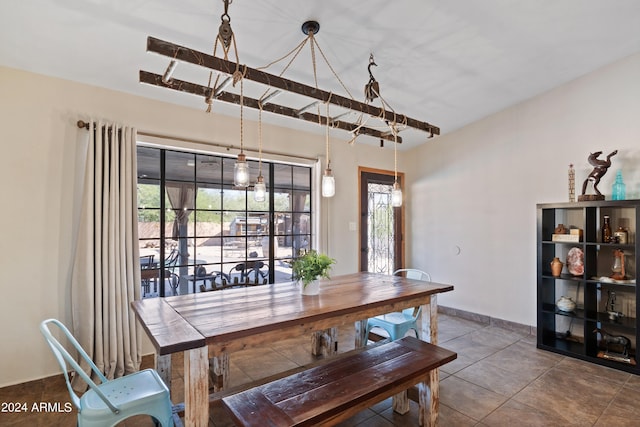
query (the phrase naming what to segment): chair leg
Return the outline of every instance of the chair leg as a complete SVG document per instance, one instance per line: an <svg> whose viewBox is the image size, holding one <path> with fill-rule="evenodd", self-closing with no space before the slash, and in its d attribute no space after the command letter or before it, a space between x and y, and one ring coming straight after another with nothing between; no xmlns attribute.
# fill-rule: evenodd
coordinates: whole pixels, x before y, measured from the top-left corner
<svg viewBox="0 0 640 427"><path fill-rule="evenodd" d="M150 293L150 285L149 280L145 279L143 279L141 284L142 286L143 293L143 297Z"/></svg>

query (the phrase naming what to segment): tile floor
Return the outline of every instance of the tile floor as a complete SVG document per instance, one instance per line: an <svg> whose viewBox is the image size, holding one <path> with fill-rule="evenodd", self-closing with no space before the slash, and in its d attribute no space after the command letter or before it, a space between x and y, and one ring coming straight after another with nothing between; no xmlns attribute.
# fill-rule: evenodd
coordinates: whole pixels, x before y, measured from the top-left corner
<svg viewBox="0 0 640 427"><path fill-rule="evenodd" d="M447 315L441 314L439 318L439 344L456 352L459 358L441 368L440 405L439 426L612 426L619 427L640 425L640 406L637 402L640 391L640 377L535 349L535 337ZM47 403L60 404L62 411L69 400L62 375L0 389L0 426L75 426L75 414L47 410L40 412L34 409L33 404ZM307 351L309 342L306 338L286 340L267 347L250 349L233 355L231 362L232 386L265 377L312 361ZM392 413L389 399L363 411L340 426L388 427L393 426L417 426L417 405L413 402L409 413L403 416ZM172 394L177 401L183 397L181 357L175 355ZM219 405L212 407L210 427L229 427L233 425ZM342 329L339 338L342 352L353 348L353 333ZM128 419L125 426L152 426L149 417ZM26 403L26 413L7 413L9 403Z"/></svg>

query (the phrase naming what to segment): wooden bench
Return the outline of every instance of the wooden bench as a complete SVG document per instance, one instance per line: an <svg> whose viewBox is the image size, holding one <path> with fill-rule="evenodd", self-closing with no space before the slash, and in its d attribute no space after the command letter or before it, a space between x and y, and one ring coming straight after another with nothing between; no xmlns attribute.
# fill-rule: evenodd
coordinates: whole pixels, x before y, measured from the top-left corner
<svg viewBox="0 0 640 427"><path fill-rule="evenodd" d="M420 382L420 423L435 424L438 406L437 393L428 394L433 388L437 388L438 376L432 374L435 369L455 359L456 353L411 337L406 338L374 347L353 355L330 362L224 398L222 402L237 426L327 426L336 424L356 414L367 407L404 391ZM436 401L431 405L431 398Z"/></svg>

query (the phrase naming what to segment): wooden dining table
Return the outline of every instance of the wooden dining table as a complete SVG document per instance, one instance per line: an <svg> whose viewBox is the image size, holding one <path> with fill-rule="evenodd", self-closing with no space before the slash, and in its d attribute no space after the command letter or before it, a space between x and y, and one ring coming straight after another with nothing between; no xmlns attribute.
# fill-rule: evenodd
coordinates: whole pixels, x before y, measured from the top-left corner
<svg viewBox="0 0 640 427"><path fill-rule="evenodd" d="M361 272L338 276L321 281L319 294L314 296L302 295L298 285L294 282L158 298L138 300L132 303L133 310L156 349L157 357L166 372L171 353L184 352L185 425L190 426L207 426L209 415L209 367L218 380L215 388L224 389L228 386L229 366L229 355L249 347L273 343L282 339L307 335L315 337L316 346L334 350L335 328L346 325L354 325L356 333L356 348L366 346L366 320L371 317L412 307L423 306L419 324L422 339L437 345L437 294L454 290L452 285L408 279L403 277ZM430 391L431 405L437 414L438 377Z"/></svg>

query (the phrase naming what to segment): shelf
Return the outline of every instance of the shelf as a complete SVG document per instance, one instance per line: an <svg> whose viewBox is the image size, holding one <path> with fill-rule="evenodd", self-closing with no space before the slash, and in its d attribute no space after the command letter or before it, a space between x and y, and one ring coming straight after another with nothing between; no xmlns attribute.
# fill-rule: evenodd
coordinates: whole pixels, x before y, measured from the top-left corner
<svg viewBox="0 0 640 427"><path fill-rule="evenodd" d="M554 304L544 303L542 306L542 311L546 313L552 313L558 315L569 317L571 318L584 319L585 313L584 309L578 308L574 309L574 311L568 312L559 310Z"/></svg>
<svg viewBox="0 0 640 427"><path fill-rule="evenodd" d="M600 328L612 335L622 335L630 339L634 350L640 343L640 294L635 283L609 280L611 264L617 248L625 252L626 274L636 279L640 266L640 200L606 201L592 202L537 204L537 314L538 348L640 375L640 366L597 357L601 350L594 329ZM562 274L557 277L551 275L550 262L556 256L563 262L570 249L575 247L580 248L584 254L584 274L577 276L569 274L565 266ZM610 216L613 229L619 226L624 227L628 232L629 243L601 243L601 227L604 216ZM582 242L553 241L552 236L559 223L568 228L578 228L582 230ZM618 299L614 306L626 315L612 321L604 309L608 291L616 292ZM572 297L580 307L571 312L564 312L557 309L555 302L563 295ZM570 337L565 337L563 332L571 330Z"/></svg>
<svg viewBox="0 0 640 427"><path fill-rule="evenodd" d="M553 276L550 272L546 272L542 274L542 278L549 279L567 280L572 281L583 281L584 279L583 275L578 276L565 273L562 273L559 277Z"/></svg>
<svg viewBox="0 0 640 427"><path fill-rule="evenodd" d="M558 338L554 336L554 337L545 338L543 341L542 346L548 349L553 349L554 351L561 352L565 354L574 354L579 355L586 356L584 345L583 343L565 339Z"/></svg>
<svg viewBox="0 0 640 427"><path fill-rule="evenodd" d="M593 278L587 280L588 283L598 283L598 284L610 286L611 285L619 286L631 288L635 288L636 284L637 283L626 282L628 281L619 281L611 279L605 278L604 281L602 276L600 277L591 277ZM637 280L633 279L634 282Z"/></svg>
<svg viewBox="0 0 640 427"><path fill-rule="evenodd" d="M554 245L573 246L580 246L584 244L585 243L581 241L579 242L568 242L554 241L546 239L542 241L543 244Z"/></svg>
<svg viewBox="0 0 640 427"><path fill-rule="evenodd" d="M608 313L598 312L596 321L600 322L604 327L620 327L625 328L631 330L635 330L637 323L637 319L630 317L625 317L619 318L615 321L610 319Z"/></svg>
<svg viewBox="0 0 640 427"><path fill-rule="evenodd" d="M541 243L545 245L551 245L572 246L570 247L579 246L597 246L613 248L620 249L631 252L635 251L635 244L633 243L624 244L612 243L590 242L583 242L585 241L577 242L561 242L548 240L544 239Z"/></svg>

